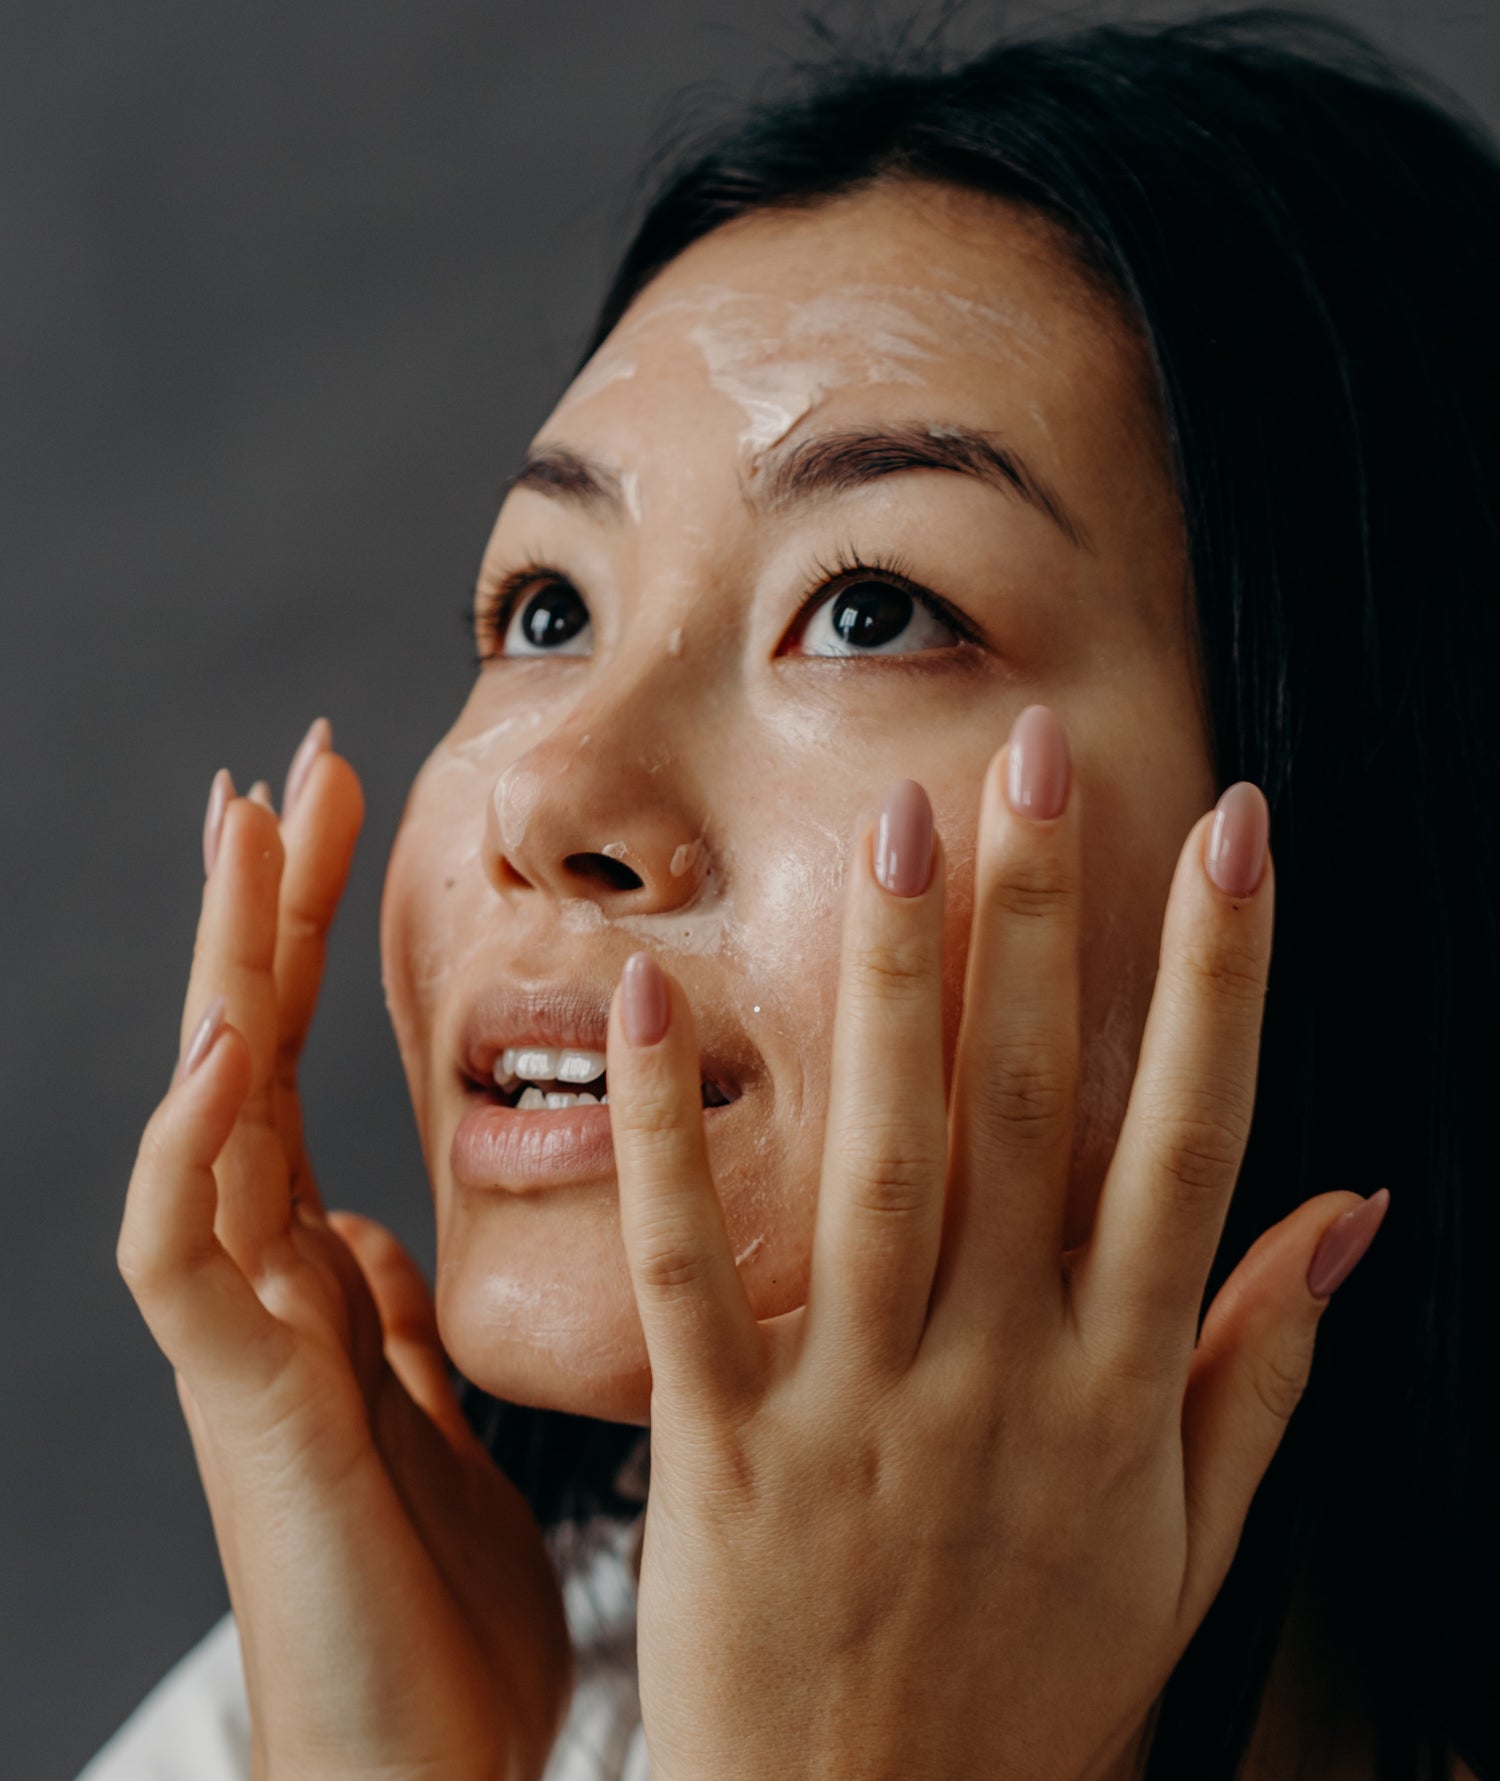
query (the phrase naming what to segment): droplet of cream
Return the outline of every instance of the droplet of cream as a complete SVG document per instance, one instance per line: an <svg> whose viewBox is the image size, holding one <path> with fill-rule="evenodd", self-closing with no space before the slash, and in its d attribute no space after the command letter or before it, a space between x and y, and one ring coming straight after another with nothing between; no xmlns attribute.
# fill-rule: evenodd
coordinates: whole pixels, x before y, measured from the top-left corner
<svg viewBox="0 0 1500 1781"><path fill-rule="evenodd" d="M696 839L690 842L679 845L675 850L669 863L669 872L674 878L683 876L691 870L701 850L702 842Z"/></svg>
<svg viewBox="0 0 1500 1781"><path fill-rule="evenodd" d="M683 649L683 632L681 626L677 626L669 633L666 644L667 653L674 658L682 657Z"/></svg>
<svg viewBox="0 0 1500 1781"><path fill-rule="evenodd" d="M624 843L615 841L603 845L600 851L607 857L617 860L622 860L626 857L627 849Z"/></svg>

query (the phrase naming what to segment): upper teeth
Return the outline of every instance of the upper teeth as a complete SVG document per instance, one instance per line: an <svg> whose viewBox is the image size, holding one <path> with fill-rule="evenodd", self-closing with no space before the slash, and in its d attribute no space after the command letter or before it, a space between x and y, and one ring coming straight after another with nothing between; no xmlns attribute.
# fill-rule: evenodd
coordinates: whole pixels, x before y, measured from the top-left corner
<svg viewBox="0 0 1500 1781"><path fill-rule="evenodd" d="M512 1086L517 1079L535 1082L553 1081L586 1084L604 1076L607 1059L603 1053L578 1049L520 1046L504 1048L494 1066L494 1080L503 1087Z"/></svg>

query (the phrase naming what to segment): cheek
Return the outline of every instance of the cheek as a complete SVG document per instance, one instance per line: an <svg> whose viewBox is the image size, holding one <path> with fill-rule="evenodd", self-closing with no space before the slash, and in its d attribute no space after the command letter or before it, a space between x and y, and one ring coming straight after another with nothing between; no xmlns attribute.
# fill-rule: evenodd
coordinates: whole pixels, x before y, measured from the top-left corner
<svg viewBox="0 0 1500 1781"><path fill-rule="evenodd" d="M427 1049L436 1013L453 976L484 934L483 906L489 894L481 857L489 792L506 758L505 742L514 750L515 719L487 727L461 723L430 756L412 785L387 866L381 913L381 960L386 1003L420 1120L425 1098Z"/></svg>
<svg viewBox="0 0 1500 1781"><path fill-rule="evenodd" d="M804 810L789 818L787 797L780 795L762 808L744 807L732 910L723 935L724 976L742 1023L767 1062L766 1109L715 1162L716 1179L734 1252L753 1310L764 1321L805 1302L829 1086L830 1042L836 997L849 823L845 815Z"/></svg>

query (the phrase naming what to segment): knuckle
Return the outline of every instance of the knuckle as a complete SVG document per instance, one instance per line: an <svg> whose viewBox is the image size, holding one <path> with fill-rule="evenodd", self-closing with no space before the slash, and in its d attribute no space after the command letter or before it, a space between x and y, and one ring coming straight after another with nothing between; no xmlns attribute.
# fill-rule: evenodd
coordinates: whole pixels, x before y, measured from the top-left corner
<svg viewBox="0 0 1500 1781"><path fill-rule="evenodd" d="M680 1219L663 1215L647 1219L638 1231L634 1245L636 1277L643 1287L656 1292L670 1292L696 1288L708 1275L708 1262L691 1242L691 1234Z"/></svg>
<svg viewBox="0 0 1500 1781"><path fill-rule="evenodd" d="M134 1295L146 1279L149 1262L139 1244L133 1239L122 1236L116 1246L115 1254L116 1268Z"/></svg>
<svg viewBox="0 0 1500 1781"><path fill-rule="evenodd" d="M316 948L325 941L336 910L336 897L305 886L299 892L297 899L283 907L278 916L282 937L296 949Z"/></svg>
<svg viewBox="0 0 1500 1781"><path fill-rule="evenodd" d="M156 1291L163 1284L164 1271L158 1248L150 1239L133 1230L122 1230L117 1242L115 1256L117 1270L134 1297L138 1300Z"/></svg>
<svg viewBox="0 0 1500 1781"><path fill-rule="evenodd" d="M614 1118L620 1120L632 1143L639 1150L666 1149L674 1143L682 1127L683 1111L674 1096L662 1089L640 1086L623 1098L612 1089L610 1097L611 1107L624 1100Z"/></svg>
<svg viewBox="0 0 1500 1781"><path fill-rule="evenodd" d="M1182 965L1196 984L1206 988L1216 1001L1224 1001L1250 1009L1259 1009L1266 996L1268 980L1268 961L1261 952L1223 935L1208 937L1202 935L1187 939L1181 950ZM1231 933L1237 938L1243 930L1236 928Z"/></svg>
<svg viewBox="0 0 1500 1781"><path fill-rule="evenodd" d="M879 1215L915 1213L931 1201L935 1180L940 1179L940 1167L932 1157L902 1146L898 1138L892 1137L883 1143L876 1137L845 1153L845 1167L850 1185L850 1197L860 1209Z"/></svg>
<svg viewBox="0 0 1500 1781"><path fill-rule="evenodd" d="M986 901L998 914L1026 919L1065 917L1072 911L1076 900L1077 888L1073 875L1059 855L1043 846L1026 850L1002 860L987 886Z"/></svg>
<svg viewBox="0 0 1500 1781"><path fill-rule="evenodd" d="M897 936L866 937L857 946L853 962L856 977L866 993L881 998L906 995L929 984L936 973L938 961L934 947L928 940L915 935Z"/></svg>
<svg viewBox="0 0 1500 1781"><path fill-rule="evenodd" d="M1258 1402L1273 1419L1282 1422L1289 1421L1304 1394L1309 1372L1309 1356L1303 1352L1293 1355L1273 1350L1256 1358L1249 1367L1250 1388Z"/></svg>
<svg viewBox="0 0 1500 1781"><path fill-rule="evenodd" d="M1045 1042L1012 1037L998 1042L990 1049L978 1087L983 1112L990 1122L1044 1141L1052 1138L1071 1115L1074 1091L1072 1076Z"/></svg>
<svg viewBox="0 0 1500 1781"><path fill-rule="evenodd" d="M1227 1110L1181 1113L1159 1123L1152 1149L1165 1180L1185 1198L1197 1199L1206 1193L1222 1191L1237 1175L1246 1143L1247 1123Z"/></svg>

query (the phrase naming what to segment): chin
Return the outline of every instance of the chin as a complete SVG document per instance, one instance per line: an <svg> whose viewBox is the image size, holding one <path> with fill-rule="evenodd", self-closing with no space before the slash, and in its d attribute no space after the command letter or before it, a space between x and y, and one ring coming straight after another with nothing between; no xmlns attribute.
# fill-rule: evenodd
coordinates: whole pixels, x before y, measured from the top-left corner
<svg viewBox="0 0 1500 1781"><path fill-rule="evenodd" d="M651 1380L648 1357L628 1278L588 1292L589 1271L580 1266L571 1279L550 1280L516 1272L515 1262L500 1268L473 1251L454 1261L439 1257L435 1298L439 1331L445 1350L464 1377L490 1395L508 1402L645 1427L649 1425Z"/></svg>

